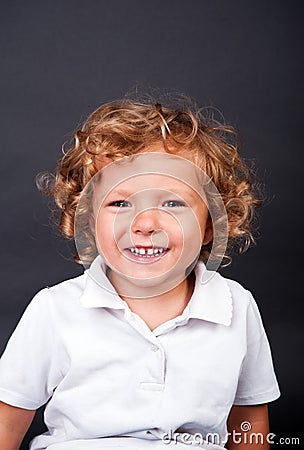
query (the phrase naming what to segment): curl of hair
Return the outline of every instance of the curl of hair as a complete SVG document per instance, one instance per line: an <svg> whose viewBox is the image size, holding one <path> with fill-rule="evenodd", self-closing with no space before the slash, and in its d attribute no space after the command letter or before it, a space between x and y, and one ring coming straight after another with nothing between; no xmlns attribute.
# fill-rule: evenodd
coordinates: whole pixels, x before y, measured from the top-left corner
<svg viewBox="0 0 304 450"><path fill-rule="evenodd" d="M86 185L99 170L104 162L114 161L123 157L132 155L156 143L162 143L166 152L180 155L190 160L207 173L219 191L225 205L228 219L228 245L224 259L230 261L232 248L244 253L253 242L252 227L255 208L261 205L261 201L256 194L251 178L251 170L239 156L237 136L233 128L216 120L192 105L175 109L151 102L142 102L129 99L123 99L102 106L92 113L84 123L82 129L74 132L74 142L58 162L55 175L48 174L38 176L37 181L38 187L46 194L53 197L60 210L60 230L66 238L73 238L75 233L74 226L76 209L81 195ZM97 254L94 237L90 227L83 223L89 244L83 251L81 262L77 254L75 260L80 263L90 263ZM212 242L202 247L201 259L207 261L212 246ZM88 210L83 210L83 218L87 214ZM82 221L81 212L78 220ZM86 261L82 260L85 253Z"/></svg>

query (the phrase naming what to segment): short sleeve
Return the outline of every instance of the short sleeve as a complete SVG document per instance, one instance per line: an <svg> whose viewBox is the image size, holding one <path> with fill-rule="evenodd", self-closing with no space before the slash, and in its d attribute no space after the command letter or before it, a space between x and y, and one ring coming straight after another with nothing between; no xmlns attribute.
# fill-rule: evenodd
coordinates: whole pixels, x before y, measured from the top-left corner
<svg viewBox="0 0 304 450"><path fill-rule="evenodd" d="M258 308L254 299L249 292L249 304L247 312L247 322L246 326L247 336L247 350L242 365L236 394L234 402L235 405L250 405L267 403L276 399L280 396L280 392L273 365L271 352L269 344Z"/></svg>
<svg viewBox="0 0 304 450"><path fill-rule="evenodd" d="M0 360L0 400L13 406L28 409L36 409L45 403L50 398L59 378L56 345L56 336L53 330L49 304L48 289L44 289L37 294L28 306L10 339Z"/></svg>

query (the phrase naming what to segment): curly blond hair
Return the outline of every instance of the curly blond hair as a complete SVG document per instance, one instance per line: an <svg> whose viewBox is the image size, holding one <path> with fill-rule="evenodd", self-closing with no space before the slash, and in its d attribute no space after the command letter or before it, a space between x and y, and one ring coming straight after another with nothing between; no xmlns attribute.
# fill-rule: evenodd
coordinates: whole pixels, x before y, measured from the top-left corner
<svg viewBox="0 0 304 450"><path fill-rule="evenodd" d="M66 238L74 238L75 215L79 199L86 185L101 168L104 163L135 154L156 143L162 144L166 152L182 156L190 160L207 173L220 193L226 209L228 221L228 244L224 258L230 262L233 248L241 253L247 250L250 244L254 242L252 227L255 207L261 204L251 179L251 171L247 164L239 157L237 134L233 128L212 118L193 105L175 109L171 107L166 107L154 102L142 102L129 99L122 99L102 106L92 113L84 123L82 128L74 133L74 142L59 161L55 175L44 174L38 178L38 186L44 193L53 197L60 210L60 230ZM211 242L202 248L201 257L205 262L208 258L212 247ZM89 262L93 260L96 250L93 236L90 240L91 249L87 252ZM76 255L75 260L81 264L80 255Z"/></svg>

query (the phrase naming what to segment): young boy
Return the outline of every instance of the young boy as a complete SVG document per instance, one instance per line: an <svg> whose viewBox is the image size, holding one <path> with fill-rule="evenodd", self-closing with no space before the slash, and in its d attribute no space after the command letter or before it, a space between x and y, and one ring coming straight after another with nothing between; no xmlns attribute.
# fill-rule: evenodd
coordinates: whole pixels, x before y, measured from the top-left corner
<svg viewBox="0 0 304 450"><path fill-rule="evenodd" d="M223 449L228 438L228 448L267 448L268 419L267 404L279 396L268 343L257 306L251 294L237 283L222 277L214 269L227 256L233 244L247 249L252 239L250 228L253 210L258 201L254 196L247 169L230 137L234 133L228 127L209 121L197 111L164 108L159 105L125 100L102 106L89 117L81 130L75 133L75 144L59 162L56 178L44 189L54 197L61 211L61 229L65 236L76 238L77 260L87 268L83 275L39 292L29 305L9 342L0 362L0 447L9 450L17 449L38 407L46 403L45 422L49 431L31 442L31 450L106 449L155 449L169 447L185 449L190 445L206 448ZM236 432L259 433L257 440L234 439Z"/></svg>

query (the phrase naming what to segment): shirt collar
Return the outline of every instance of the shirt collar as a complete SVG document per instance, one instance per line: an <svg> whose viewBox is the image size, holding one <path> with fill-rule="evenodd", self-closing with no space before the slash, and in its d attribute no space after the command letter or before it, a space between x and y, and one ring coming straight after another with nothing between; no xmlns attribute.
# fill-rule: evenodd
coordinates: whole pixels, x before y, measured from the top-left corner
<svg viewBox="0 0 304 450"><path fill-rule="evenodd" d="M88 308L93 307L107 307L115 309L126 309L126 304L119 296L117 292L106 275L106 265L100 255L92 262L92 263L89 269L88 268L85 272L87 276L84 290L80 298L80 301L83 306Z"/></svg>
<svg viewBox="0 0 304 450"><path fill-rule="evenodd" d="M199 261L195 268L196 279L194 292L183 314L187 314L189 318L194 318L208 321L228 326L231 324L233 307L231 290L230 289L226 279L215 271L209 271L203 263Z"/></svg>
<svg viewBox="0 0 304 450"><path fill-rule="evenodd" d="M232 295L226 279L216 272L207 270L205 265L199 261L195 268L196 279L194 292L189 302L182 315L182 318L187 319L191 318L203 320L228 326L231 324L232 314ZM107 277L105 271L106 267L101 257L99 255L93 262L88 270L86 270L87 277L85 287L80 299L81 304L86 308L101 307L106 307L116 309L126 309L127 305L119 296L115 289Z"/></svg>

